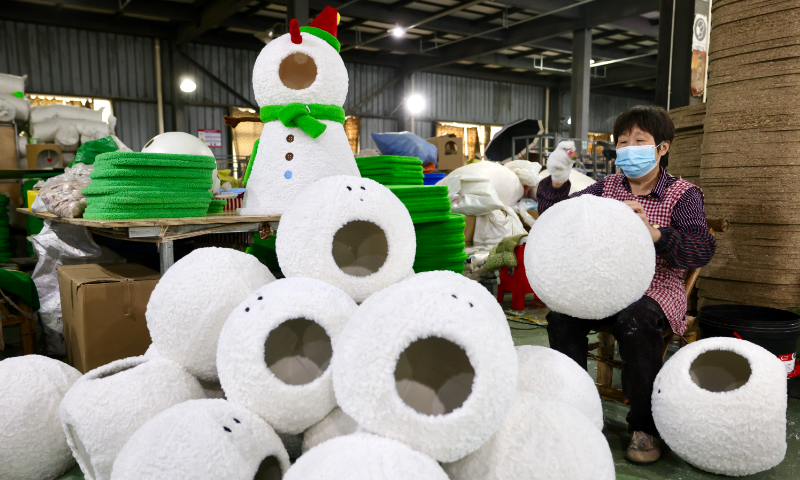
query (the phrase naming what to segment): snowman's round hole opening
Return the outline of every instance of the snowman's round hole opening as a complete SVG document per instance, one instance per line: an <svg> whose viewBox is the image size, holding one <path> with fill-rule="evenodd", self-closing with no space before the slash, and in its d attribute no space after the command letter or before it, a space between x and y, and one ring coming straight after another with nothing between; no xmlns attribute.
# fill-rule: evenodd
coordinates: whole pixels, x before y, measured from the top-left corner
<svg viewBox="0 0 800 480"><path fill-rule="evenodd" d="M475 372L464 349L451 341L438 337L428 337L415 341L401 353L395 371L396 388L401 399L417 412L428 415L438 415L447 414L462 406L471 394Z"/></svg>
<svg viewBox="0 0 800 480"><path fill-rule="evenodd" d="M285 321L270 332L265 342L265 351L264 358L267 366L277 378L289 385L303 385L311 382L323 375L329 364L332 356L332 346L330 338L324 329L318 323L302 318Z"/></svg>
<svg viewBox="0 0 800 480"><path fill-rule="evenodd" d="M281 470L279 461L275 455L269 455L260 464L255 476L253 480L281 480L283 475Z"/></svg>
<svg viewBox="0 0 800 480"><path fill-rule="evenodd" d="M457 153L457 148L456 143L451 141L452 142L446 142L445 145L445 155L453 155Z"/></svg>
<svg viewBox="0 0 800 480"><path fill-rule="evenodd" d="M66 433L71 440L75 448L78 459L89 476L89 478L94 478L96 475L90 460L90 457L85 446L76 432L72 424L66 422Z"/></svg>
<svg viewBox="0 0 800 480"><path fill-rule="evenodd" d="M747 383L752 373L750 365L747 359L737 353L726 350L709 350L699 355L692 363L689 370L690 376L695 384L701 388L713 392L725 392L735 390Z"/></svg>
<svg viewBox="0 0 800 480"><path fill-rule="evenodd" d="M365 221L354 221L348 223L338 230L334 236L332 252L336 264L344 273L355 276L368 276L380 270L388 258L388 243L386 235L380 227L373 223Z"/></svg>
<svg viewBox="0 0 800 480"><path fill-rule="evenodd" d="M317 67L312 57L302 53L297 52L286 57L281 63L279 70L279 77L282 83L288 88L295 90L301 90L310 87L314 82L317 76Z"/></svg>

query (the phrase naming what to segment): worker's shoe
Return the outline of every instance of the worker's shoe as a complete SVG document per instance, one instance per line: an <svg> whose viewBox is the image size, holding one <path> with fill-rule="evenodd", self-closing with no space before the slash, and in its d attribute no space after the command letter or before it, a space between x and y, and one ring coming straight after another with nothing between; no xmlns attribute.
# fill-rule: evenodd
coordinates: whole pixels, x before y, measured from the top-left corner
<svg viewBox="0 0 800 480"><path fill-rule="evenodd" d="M639 431L635 431L633 435L627 451L627 458L632 462L639 464L649 464L659 460L661 453L660 442L657 438L644 432Z"/></svg>

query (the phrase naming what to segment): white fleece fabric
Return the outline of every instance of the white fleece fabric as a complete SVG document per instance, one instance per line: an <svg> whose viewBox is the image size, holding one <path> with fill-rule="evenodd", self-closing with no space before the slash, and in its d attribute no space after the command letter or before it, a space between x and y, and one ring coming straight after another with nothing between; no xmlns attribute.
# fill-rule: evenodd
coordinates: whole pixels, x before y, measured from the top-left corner
<svg viewBox="0 0 800 480"><path fill-rule="evenodd" d="M24 93L25 89L25 81L28 75L21 76L17 76L9 74L0 73L0 93L7 94L11 94L16 92L20 92Z"/></svg>
<svg viewBox="0 0 800 480"><path fill-rule="evenodd" d="M188 401L163 411L144 424L130 439L120 453L114 464L111 479L116 480L280 480L282 475L289 467L289 458L278 436L267 423L242 406L223 400L207 400Z"/></svg>
<svg viewBox="0 0 800 480"><path fill-rule="evenodd" d="M321 444L300 457L287 473L284 480L443 480L449 480L441 466L433 459L397 441L365 433L357 433L336 438Z"/></svg>
<svg viewBox="0 0 800 480"><path fill-rule="evenodd" d="M320 444L334 438L355 433L358 429L358 423L337 406L322 420L305 431L303 436L302 451L303 454Z"/></svg>
<svg viewBox="0 0 800 480"><path fill-rule="evenodd" d="M496 162L488 161L482 161L463 166L456 169L449 173L447 177L464 176L475 176L489 179L498 196L506 206L511 206L520 200L524 192L523 184L515 171ZM438 184L446 184L448 179L444 179Z"/></svg>
<svg viewBox="0 0 800 480"><path fill-rule="evenodd" d="M81 374L75 369L62 362L38 355L27 355L0 360L0 477L4 480L37 480L57 478L75 463L61 426L58 408L65 394Z"/></svg>
<svg viewBox="0 0 800 480"><path fill-rule="evenodd" d="M571 406L526 392L519 392L510 411L501 428L479 450L457 462L443 465L451 480L614 480L615 468L610 448L604 435Z"/></svg>
<svg viewBox="0 0 800 480"><path fill-rule="evenodd" d="M594 379L573 360L562 353L550 348L538 346L525 345L516 347L519 364L519 377L517 387L518 391L533 393L549 400L568 404L580 412L594 425L599 429L603 430L603 412L601 400L596 387Z"/></svg>
<svg viewBox="0 0 800 480"><path fill-rule="evenodd" d="M41 122L35 123L31 122L30 126L31 130L31 136L37 138L40 143L47 143L55 141L58 132L63 128L70 128L66 126L71 126L75 128L79 134L78 141L81 135L98 135L107 136L113 134L113 130L108 123L84 120L57 118L52 118Z"/></svg>
<svg viewBox="0 0 800 480"><path fill-rule="evenodd" d="M163 358L139 356L119 360L93 370L79 379L67 393L60 406L61 423L70 448L87 480L106 480L110 478L113 463L118 453L137 429L154 416L172 406L189 400L205 398L205 394L196 379L178 364Z"/></svg>
<svg viewBox="0 0 800 480"><path fill-rule="evenodd" d="M11 120L17 120L21 122L27 122L31 111L31 100L24 98L21 99L10 94L4 94L0 93L0 100L4 101L13 108L14 112Z"/></svg>
<svg viewBox="0 0 800 480"><path fill-rule="evenodd" d="M733 338L712 337L691 343L674 354L661 370L655 380L652 397L652 407L655 423L662 438L677 455L690 464L709 472L732 476L744 476L767 470L783 461L787 447L786 436L787 384L786 370L781 361L767 350L750 342ZM738 379L730 373L746 360L751 376ZM732 384L732 390L724 391L719 388L702 388ZM707 362L703 361L715 356L715 360Z"/></svg>
<svg viewBox="0 0 800 480"><path fill-rule="evenodd" d="M624 203L613 199L584 195L557 203L540 216L530 231L524 258L527 277L533 290L551 310L582 319L602 319L613 315L641 298L653 279L656 258L654 244L644 222ZM574 256L569 252L581 252Z"/></svg>
<svg viewBox="0 0 800 480"><path fill-rule="evenodd" d="M348 176L335 176L320 180L310 186L294 200L281 218L280 233L276 239L276 253L283 274L289 277L306 277L319 279L342 289L359 303L374 293L405 278L412 269L416 250L416 237L412 220L405 206L389 189L370 179ZM336 239L336 234L349 223L357 221L369 222L379 227L385 237L388 254L382 264L381 239L374 236L356 247ZM344 269L339 267L334 256L334 250L349 264ZM368 274L377 267L374 273Z"/></svg>
<svg viewBox="0 0 800 480"><path fill-rule="evenodd" d="M449 462L455 461L478 449L500 426L512 403L517 384L517 359L509 328L503 311L490 293L478 283L452 272L435 271L422 273L385 289L367 299L350 319L340 337L332 362L335 392L340 408L368 431L398 440L440 461ZM401 355L413 342L429 337L437 337L453 343L462 349L474 370L471 392L459 407L440 415L427 415L409 406L399 395L395 374ZM430 371L447 368L447 361L436 359L413 367ZM458 377L451 377L447 383L458 382Z"/></svg>
<svg viewBox="0 0 800 480"><path fill-rule="evenodd" d="M103 109L97 110L69 105L53 104L54 105L37 106L32 108L30 112L30 123L38 123L49 119L56 118L82 120L96 122L103 122Z"/></svg>
<svg viewBox="0 0 800 480"><path fill-rule="evenodd" d="M218 344L217 363L221 385L228 399L244 406L259 415L280 433L299 434L325 417L336 405L329 362L330 348L335 349L341 331L358 305L343 291L322 281L308 278L285 278L258 289L234 310L222 330ZM267 340L280 325L299 318L313 322L324 330L330 342L319 349L320 335L308 329L291 331L280 337L280 346L272 352L267 351ZM298 380L286 383L273 372L265 359L265 355L276 359L276 364L283 373ZM307 371L323 370L321 375L311 379ZM302 346L296 344L301 340L309 342Z"/></svg>
<svg viewBox="0 0 800 480"><path fill-rule="evenodd" d="M286 127L279 121L266 122L261 134L259 147L251 171L242 205L238 210L241 215L280 215L300 192L319 179L336 175L360 176L355 160L342 124L328 120L321 120L326 126L326 131L315 140L297 127ZM288 33L267 44L257 58L253 71L253 83L256 100L260 107L295 103L343 106L348 90L348 73L340 56L326 41L307 33L302 33L302 44L293 44ZM304 54L311 58L316 66L317 75L313 83L305 89L296 90L285 86L279 74L283 60L297 53Z"/></svg>
<svg viewBox="0 0 800 480"><path fill-rule="evenodd" d="M218 381L216 362L217 343L223 325L232 311L252 292L275 279L266 266L262 265L254 256L231 249L213 247L197 249L174 264L162 277L151 294L146 313L147 324L154 345L161 355L180 364L197 378L212 382Z"/></svg>

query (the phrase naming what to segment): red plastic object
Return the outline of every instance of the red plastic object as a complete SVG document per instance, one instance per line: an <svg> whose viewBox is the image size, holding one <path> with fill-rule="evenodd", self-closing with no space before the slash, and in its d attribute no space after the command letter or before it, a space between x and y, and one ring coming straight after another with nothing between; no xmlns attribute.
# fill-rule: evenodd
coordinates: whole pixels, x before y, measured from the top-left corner
<svg viewBox="0 0 800 480"><path fill-rule="evenodd" d="M497 299L499 303L503 301L506 293L508 292L512 294L512 310L524 310L525 306L525 294L534 293L529 284L526 274L524 263L524 258L525 244L515 247L514 252L518 261L518 265L511 274L508 267L501 268L499 275L500 280Z"/></svg>

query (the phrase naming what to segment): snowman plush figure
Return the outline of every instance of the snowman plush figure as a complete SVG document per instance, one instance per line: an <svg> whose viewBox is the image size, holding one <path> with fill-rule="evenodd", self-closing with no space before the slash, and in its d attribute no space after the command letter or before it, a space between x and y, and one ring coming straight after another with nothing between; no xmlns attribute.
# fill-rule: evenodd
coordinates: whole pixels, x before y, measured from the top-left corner
<svg viewBox="0 0 800 480"><path fill-rule="evenodd" d="M240 215L280 215L297 194L310 184L322 178L337 175L360 176L343 127L345 116L343 106L348 88L348 76L344 63L339 54L340 44L336 37L339 15L336 9L328 6L308 27L299 27L296 20L290 21L290 32L269 43L260 53L255 63L253 74L254 93L260 109L260 118L264 125L261 137L256 143L244 180L246 190Z"/></svg>

